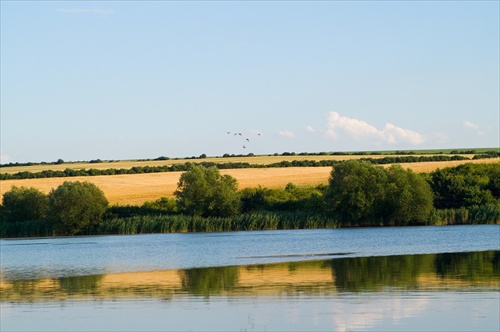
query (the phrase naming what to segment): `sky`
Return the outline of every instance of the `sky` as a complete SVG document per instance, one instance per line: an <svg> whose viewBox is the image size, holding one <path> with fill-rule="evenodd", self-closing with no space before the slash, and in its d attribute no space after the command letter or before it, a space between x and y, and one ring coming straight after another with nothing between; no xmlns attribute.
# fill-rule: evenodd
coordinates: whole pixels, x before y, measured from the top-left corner
<svg viewBox="0 0 500 332"><path fill-rule="evenodd" d="M1 163L101 160L152 159L162 156L177 158L205 155L295 153L500 147L500 45L500 1L130 1L2 1L0 22Z"/></svg>

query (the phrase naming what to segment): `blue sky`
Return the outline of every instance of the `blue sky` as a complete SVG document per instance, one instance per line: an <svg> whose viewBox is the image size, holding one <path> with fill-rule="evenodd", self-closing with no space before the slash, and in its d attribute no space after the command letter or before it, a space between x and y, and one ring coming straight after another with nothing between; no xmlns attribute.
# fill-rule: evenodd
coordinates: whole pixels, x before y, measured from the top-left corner
<svg viewBox="0 0 500 332"><path fill-rule="evenodd" d="M133 159L228 154L341 151L499 147L500 100L499 1L296 1L254 2L154 1L150 2L90 1L1 1L1 162L55 161L60 158L69 161L100 159Z"/></svg>

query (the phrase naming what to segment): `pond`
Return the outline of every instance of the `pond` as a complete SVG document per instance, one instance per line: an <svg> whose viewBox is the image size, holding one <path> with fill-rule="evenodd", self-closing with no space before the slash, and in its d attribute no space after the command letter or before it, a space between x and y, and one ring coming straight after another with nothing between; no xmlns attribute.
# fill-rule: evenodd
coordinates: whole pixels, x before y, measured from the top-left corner
<svg viewBox="0 0 500 332"><path fill-rule="evenodd" d="M129 331L281 330L296 331L465 330L498 331L500 327L500 225L495 225L468 226L337 229L141 235L1 240L1 317L0 330L5 331L23 330L42 331L72 330Z"/></svg>

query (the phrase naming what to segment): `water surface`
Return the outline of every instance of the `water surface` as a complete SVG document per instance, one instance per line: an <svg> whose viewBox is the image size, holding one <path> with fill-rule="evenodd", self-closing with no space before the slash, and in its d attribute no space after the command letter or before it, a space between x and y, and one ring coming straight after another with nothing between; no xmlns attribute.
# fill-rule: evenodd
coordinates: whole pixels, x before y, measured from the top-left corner
<svg viewBox="0 0 500 332"><path fill-rule="evenodd" d="M2 279L27 279L125 272L146 271L255 264L307 260L319 258L377 256L493 250L500 250L500 225L482 225L478 226L417 227L297 230L206 233L162 234L111 236L54 238L13 240L0 240L0 262Z"/></svg>
<svg viewBox="0 0 500 332"><path fill-rule="evenodd" d="M11 240L0 240L1 258L1 315L0 330L49 331L67 330L132 331L142 330L157 331L253 330L298 331L402 331L406 330L463 331L500 331L500 225L483 226L420 227L277 231L89 237Z"/></svg>

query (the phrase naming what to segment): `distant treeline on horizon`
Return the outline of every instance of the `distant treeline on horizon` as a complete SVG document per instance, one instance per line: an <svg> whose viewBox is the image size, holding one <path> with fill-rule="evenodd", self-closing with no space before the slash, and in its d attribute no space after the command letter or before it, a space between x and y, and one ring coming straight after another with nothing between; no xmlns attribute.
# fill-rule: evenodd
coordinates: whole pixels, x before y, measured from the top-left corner
<svg viewBox="0 0 500 332"><path fill-rule="evenodd" d="M500 148L482 148L478 149L461 149L425 150L415 150L373 151L343 152L300 152L302 153L289 152L277 153L265 155L256 155L252 153L244 154L230 154L226 153L221 156L215 156L211 157L204 154L197 156L173 158L165 156L161 156L153 159L145 159L129 160L132 161L150 161L173 160L186 160L212 158L222 158L268 156L334 156L338 155L340 156L349 155L357 156L370 155L405 155L428 154L435 154L439 155L446 154L456 155L471 154L476 154L479 156L474 159L487 158L494 158L500 156ZM94 164L107 162L111 163L125 161L123 160L108 160L94 159L87 161L65 161L61 158L56 161L50 162L24 162L26 163L14 162L0 164L0 168L7 167L18 167L42 165L55 165L66 164L85 163Z"/></svg>

